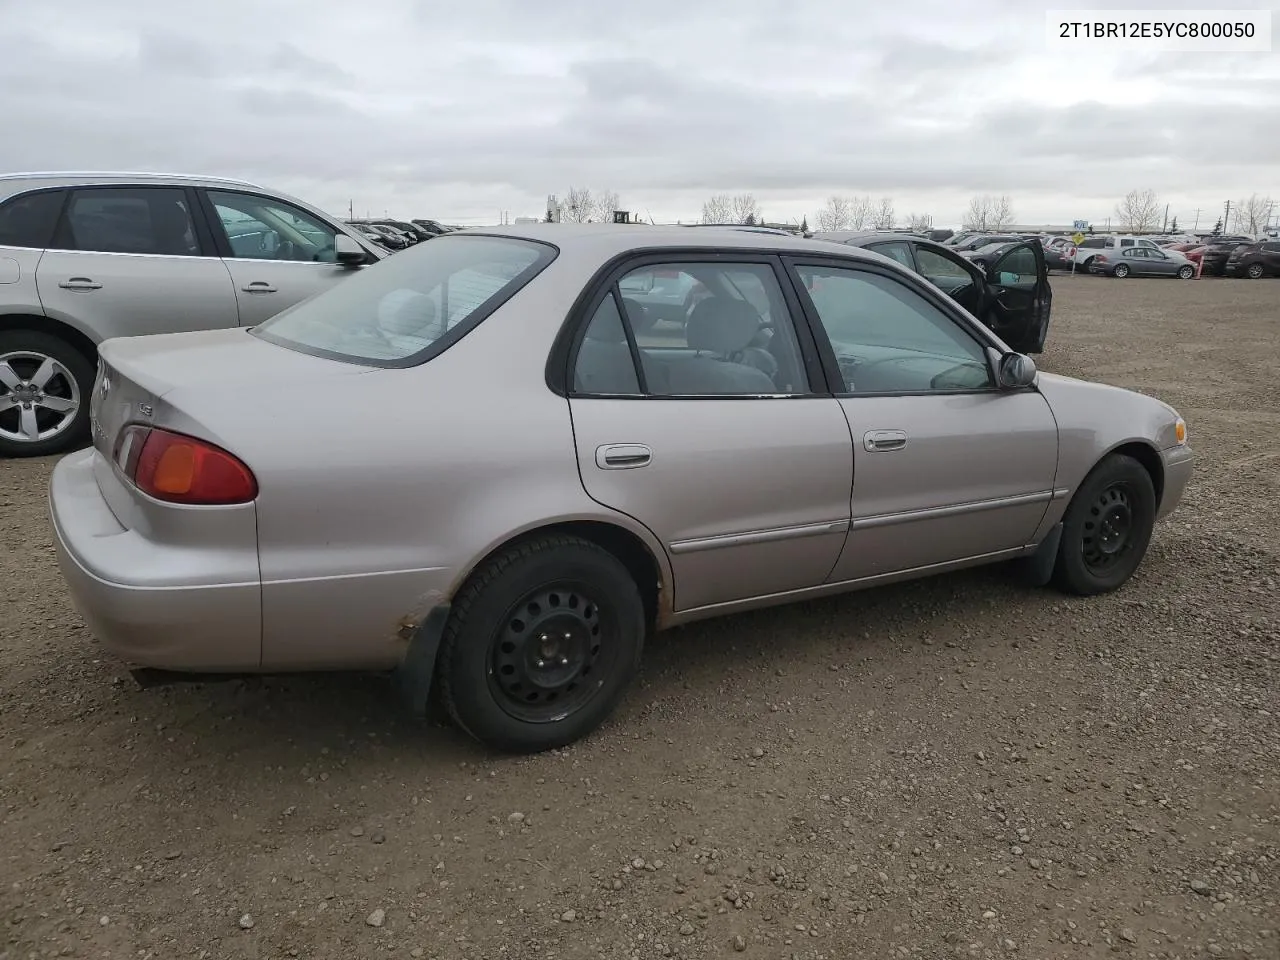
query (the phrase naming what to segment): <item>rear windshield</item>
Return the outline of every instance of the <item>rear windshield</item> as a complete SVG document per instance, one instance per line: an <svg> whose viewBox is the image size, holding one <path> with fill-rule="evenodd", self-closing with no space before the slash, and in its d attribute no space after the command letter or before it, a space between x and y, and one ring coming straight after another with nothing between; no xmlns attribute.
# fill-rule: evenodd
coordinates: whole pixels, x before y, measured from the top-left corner
<svg viewBox="0 0 1280 960"><path fill-rule="evenodd" d="M357 270L325 292L284 311L254 328L254 334L278 345L334 359L378 366L401 367L422 363L462 337L548 265L557 253L551 245L527 240L473 235L452 235L438 238Z"/></svg>

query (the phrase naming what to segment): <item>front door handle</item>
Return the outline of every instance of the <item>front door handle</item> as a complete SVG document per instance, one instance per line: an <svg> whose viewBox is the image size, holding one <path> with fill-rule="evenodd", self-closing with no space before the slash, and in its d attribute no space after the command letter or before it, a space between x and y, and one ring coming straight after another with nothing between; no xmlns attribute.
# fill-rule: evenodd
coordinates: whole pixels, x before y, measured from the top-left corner
<svg viewBox="0 0 1280 960"><path fill-rule="evenodd" d="M73 277L59 283L59 287L66 289L77 290L92 290L101 288L102 284L85 277Z"/></svg>
<svg viewBox="0 0 1280 960"><path fill-rule="evenodd" d="M240 288L245 292L253 294L260 293L272 293L277 292L277 288L264 281L254 281Z"/></svg>
<svg viewBox="0 0 1280 960"><path fill-rule="evenodd" d="M631 469L646 466L652 461L652 450L644 444L611 444L597 447L595 458L597 466L602 469Z"/></svg>
<svg viewBox="0 0 1280 960"><path fill-rule="evenodd" d="M865 432L863 438L864 448L870 452L882 452L903 449L907 444L908 438L906 432L901 430L874 430Z"/></svg>

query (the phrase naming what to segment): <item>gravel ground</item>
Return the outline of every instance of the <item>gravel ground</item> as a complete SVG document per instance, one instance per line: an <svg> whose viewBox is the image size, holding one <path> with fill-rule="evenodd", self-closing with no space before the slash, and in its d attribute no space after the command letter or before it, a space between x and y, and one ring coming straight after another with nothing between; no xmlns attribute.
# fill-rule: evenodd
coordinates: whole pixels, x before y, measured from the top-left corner
<svg viewBox="0 0 1280 960"><path fill-rule="evenodd" d="M1138 577L1120 593L1087 601L1018 586L989 569L686 627L654 639L640 680L615 719L583 744L523 760L487 755L453 730L397 716L378 677L336 675L138 690L121 665L98 649L70 606L55 569L43 504L51 461L0 462L0 960L54 956L162 958L436 958L863 957L1280 957L1280 606L1277 602L1280 464L1280 281L1054 279L1057 301L1044 368L1156 393L1182 410L1199 460L1184 506L1160 528Z"/></svg>

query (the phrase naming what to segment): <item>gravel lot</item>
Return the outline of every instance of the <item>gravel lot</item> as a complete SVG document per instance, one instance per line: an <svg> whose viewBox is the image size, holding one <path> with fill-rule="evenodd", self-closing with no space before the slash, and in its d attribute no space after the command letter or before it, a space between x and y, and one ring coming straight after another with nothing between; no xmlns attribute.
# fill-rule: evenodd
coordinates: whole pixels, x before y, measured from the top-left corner
<svg viewBox="0 0 1280 960"><path fill-rule="evenodd" d="M51 461L0 462L0 957L444 958L857 957L1280 957L1280 479L1280 281L1060 279L1044 368L1159 394L1187 416L1198 469L1181 511L1159 528L1146 563L1129 587L1104 599L1083 600L1017 586L998 570L978 571L678 629L651 643L642 677L616 718L582 745L522 760L487 755L448 727L408 722L391 708L381 678L337 675L138 690L121 665L98 649L69 604L55 568L43 500Z"/></svg>

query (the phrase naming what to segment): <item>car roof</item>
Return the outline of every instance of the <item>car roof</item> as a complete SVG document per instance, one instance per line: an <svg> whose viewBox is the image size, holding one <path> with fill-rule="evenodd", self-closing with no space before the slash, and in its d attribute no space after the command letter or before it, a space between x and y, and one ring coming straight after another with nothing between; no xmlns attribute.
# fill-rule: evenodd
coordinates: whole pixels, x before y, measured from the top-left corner
<svg viewBox="0 0 1280 960"><path fill-rule="evenodd" d="M628 224L542 224L507 225L496 227L475 227L453 232L451 236L459 237L484 235L528 239L552 244L560 249L562 256L606 259L632 251L669 248L673 249L728 248L745 251L774 252L810 252L885 262L889 259L873 252L846 246L836 250L829 241L774 233L764 233L727 227L690 230L682 226L659 226Z"/></svg>
<svg viewBox="0 0 1280 960"><path fill-rule="evenodd" d="M40 172L20 172L0 174L0 199L28 190L53 187L147 183L220 187L232 186L263 189L260 185L241 179L200 174L122 171L44 171Z"/></svg>

